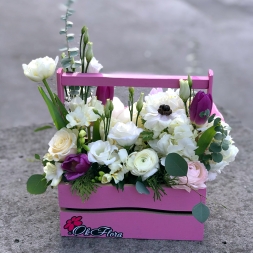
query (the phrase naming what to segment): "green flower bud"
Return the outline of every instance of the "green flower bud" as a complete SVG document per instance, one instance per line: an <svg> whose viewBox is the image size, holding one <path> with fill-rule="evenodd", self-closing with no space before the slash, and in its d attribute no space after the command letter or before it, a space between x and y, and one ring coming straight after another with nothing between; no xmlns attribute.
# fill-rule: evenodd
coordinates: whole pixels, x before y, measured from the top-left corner
<svg viewBox="0 0 253 253"><path fill-rule="evenodd" d="M81 130L79 133L79 137L83 137L86 136L86 131L85 130Z"/></svg>
<svg viewBox="0 0 253 253"><path fill-rule="evenodd" d="M88 63L92 60L93 56L93 52L92 47L93 43L91 42L89 42L87 43L88 47L86 53L85 57L86 56L87 63Z"/></svg>
<svg viewBox="0 0 253 253"><path fill-rule="evenodd" d="M113 103L110 99L109 111L110 110L112 112L114 108Z"/></svg>
<svg viewBox="0 0 253 253"><path fill-rule="evenodd" d="M139 113L141 111L143 107L143 103L144 93L141 93L138 102L137 100L136 108Z"/></svg>
<svg viewBox="0 0 253 253"><path fill-rule="evenodd" d="M97 109L93 109L93 111L96 115L100 115Z"/></svg>
<svg viewBox="0 0 253 253"><path fill-rule="evenodd" d="M190 95L190 88L188 82L188 80L186 80L180 79L179 82L180 82L180 86L179 97L185 102L186 102Z"/></svg>
<svg viewBox="0 0 253 253"><path fill-rule="evenodd" d="M88 31L84 34L83 41L84 46L85 45L89 42L89 38Z"/></svg>
<svg viewBox="0 0 253 253"><path fill-rule="evenodd" d="M133 98L134 94L134 88L133 87L129 87L129 92L130 96L132 96Z"/></svg>
<svg viewBox="0 0 253 253"><path fill-rule="evenodd" d="M192 86L192 80L189 74L188 77L188 84L191 89Z"/></svg>
<svg viewBox="0 0 253 253"><path fill-rule="evenodd" d="M105 111L105 117L108 118L110 117L110 99L107 99L105 106L104 113Z"/></svg>
<svg viewBox="0 0 253 253"><path fill-rule="evenodd" d="M96 176L95 179L98 180L98 176Z"/></svg>
<svg viewBox="0 0 253 253"><path fill-rule="evenodd" d="M96 182L93 178L91 181L91 182L95 183Z"/></svg>
<svg viewBox="0 0 253 253"><path fill-rule="evenodd" d="M99 171L99 176L101 176L102 177L105 173L103 171Z"/></svg>
<svg viewBox="0 0 253 253"><path fill-rule="evenodd" d="M90 151L89 147L87 145L83 144L82 146L83 150L84 148L87 152Z"/></svg>
<svg viewBox="0 0 253 253"><path fill-rule="evenodd" d="M101 175L100 177L99 175L98 180L101 181L102 179Z"/></svg>
<svg viewBox="0 0 253 253"><path fill-rule="evenodd" d="M77 151L77 153L81 153L81 148L78 148Z"/></svg>
<svg viewBox="0 0 253 253"><path fill-rule="evenodd" d="M85 34L87 32L88 28L85 26L83 26L81 30L81 34Z"/></svg>
<svg viewBox="0 0 253 253"><path fill-rule="evenodd" d="M81 145L85 143L85 140L82 136L80 139L79 137L79 142Z"/></svg>
<svg viewBox="0 0 253 253"><path fill-rule="evenodd" d="M67 56L66 55L64 51L61 55L61 59L63 59Z"/></svg>

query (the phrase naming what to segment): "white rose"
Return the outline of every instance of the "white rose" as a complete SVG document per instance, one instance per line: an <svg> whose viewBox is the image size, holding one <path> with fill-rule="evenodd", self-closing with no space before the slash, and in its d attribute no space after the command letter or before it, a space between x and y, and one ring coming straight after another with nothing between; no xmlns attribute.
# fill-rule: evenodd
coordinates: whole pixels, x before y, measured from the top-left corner
<svg viewBox="0 0 253 253"><path fill-rule="evenodd" d="M114 151L118 149L117 148L115 145L112 145L107 141L98 140L98 141L88 144L89 149L88 156L89 161L94 163L96 162L101 165L108 165L112 163L116 160L116 158L113 154Z"/></svg>
<svg viewBox="0 0 253 253"><path fill-rule="evenodd" d="M23 69L24 71L24 75L26 76L33 81L38 82L43 80L46 79L54 74L58 61L58 57L57 56L55 60L52 59L47 56L46 57L33 60L27 65L28 64L22 64Z"/></svg>
<svg viewBox="0 0 253 253"><path fill-rule="evenodd" d="M44 171L46 175L45 177L49 183L52 179L51 186L57 186L60 182L62 177L63 171L61 167L61 163L57 163L56 161L55 165L49 162L47 162L45 168L44 166Z"/></svg>
<svg viewBox="0 0 253 253"><path fill-rule="evenodd" d="M50 153L46 153L43 158L43 160L52 161L54 160L52 155Z"/></svg>
<svg viewBox="0 0 253 253"><path fill-rule="evenodd" d="M143 129L139 128L132 122L125 123L119 122L117 123L116 123L114 127L110 129L110 131L108 137L109 138L117 141L117 143L123 147L129 147L133 145L135 143Z"/></svg>
<svg viewBox="0 0 253 253"><path fill-rule="evenodd" d="M55 134L49 143L49 147L48 151L52 156L55 162L56 161L63 161L67 155L74 154L76 154L77 150L77 140L78 132L76 129L72 130L65 128L63 128L58 131Z"/></svg>
<svg viewBox="0 0 253 253"><path fill-rule="evenodd" d="M154 150L150 149L145 149L139 152L134 152L129 155L126 162L127 169L134 175L137 176L141 176L143 181L147 179L149 177L156 173L159 167L159 159L157 154Z"/></svg>

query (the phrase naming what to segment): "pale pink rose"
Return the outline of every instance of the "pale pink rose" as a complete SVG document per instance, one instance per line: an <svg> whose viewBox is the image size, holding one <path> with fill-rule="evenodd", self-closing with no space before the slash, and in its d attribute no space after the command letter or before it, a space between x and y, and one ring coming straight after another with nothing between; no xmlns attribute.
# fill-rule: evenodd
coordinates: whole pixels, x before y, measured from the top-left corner
<svg viewBox="0 0 253 253"><path fill-rule="evenodd" d="M184 189L189 192L191 191L191 188L196 190L201 189L205 189L206 187L205 183L207 180L208 176L208 172L204 165L198 161L191 161L193 162L188 162L188 169L187 176L181 177L178 177L178 181L179 185L172 186L172 188L179 189ZM188 180L187 182L187 178L188 177Z"/></svg>

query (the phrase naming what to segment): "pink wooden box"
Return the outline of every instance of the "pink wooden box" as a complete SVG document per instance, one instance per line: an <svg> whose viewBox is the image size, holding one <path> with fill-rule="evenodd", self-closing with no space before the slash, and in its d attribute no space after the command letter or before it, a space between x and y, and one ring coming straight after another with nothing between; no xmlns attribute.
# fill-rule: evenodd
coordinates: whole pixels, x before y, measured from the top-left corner
<svg viewBox="0 0 253 253"><path fill-rule="evenodd" d="M200 196L194 191L188 192L184 190L177 190L169 188L165 188L167 195L162 198L162 201L153 201L153 191L150 188L150 195L139 194L136 190L134 185L125 185L124 191L118 191L111 185L103 185L99 187L96 193L92 194L88 201L82 202L80 197L71 193L71 185L62 183L58 187L58 192L60 211L60 230L62 236L95 237L104 237L151 239L184 240L195 240L199 241L203 240L204 230L204 225L197 221L192 214L192 208L200 202ZM170 76L119 74L100 74L64 73L62 69L58 69L57 74L57 89L59 98L64 102L64 86L123 86L142 87L179 88L179 79L187 79L187 76ZM212 93L213 72L209 69L208 76L192 76L193 84L193 89L206 89L208 93ZM198 190L201 195L206 196L206 190Z"/></svg>

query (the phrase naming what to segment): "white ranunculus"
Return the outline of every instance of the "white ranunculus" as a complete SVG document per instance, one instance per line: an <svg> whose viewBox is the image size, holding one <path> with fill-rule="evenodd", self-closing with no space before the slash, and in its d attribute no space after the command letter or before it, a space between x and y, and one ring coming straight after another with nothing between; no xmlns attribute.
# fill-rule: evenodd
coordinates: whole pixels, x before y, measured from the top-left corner
<svg viewBox="0 0 253 253"><path fill-rule="evenodd" d="M152 149L145 149L139 152L134 152L129 155L126 162L127 169L131 172L130 173L136 176L141 176L143 181L147 179L149 177L156 173L159 167L159 159L157 153Z"/></svg>
<svg viewBox="0 0 253 253"><path fill-rule="evenodd" d="M55 162L56 161L63 161L67 155L74 154L76 154L77 150L77 142L78 130L74 129L75 130L71 130L66 128L63 128L58 131L55 134L49 143L49 147L48 151L52 156Z"/></svg>
<svg viewBox="0 0 253 253"><path fill-rule="evenodd" d="M119 122L118 122L111 128L109 133L108 138L115 140L120 146L125 147L129 147L133 145L136 141L143 129L139 128L132 122L125 123Z"/></svg>
<svg viewBox="0 0 253 253"><path fill-rule="evenodd" d="M60 182L62 177L63 171L61 167L61 163L57 163L56 161L55 165L49 162L47 162L45 168L44 166L44 171L46 175L45 177L49 183L52 179L51 186L57 186Z"/></svg>
<svg viewBox="0 0 253 253"><path fill-rule="evenodd" d="M102 177L101 183L104 184L110 183L111 179L112 181L112 176L109 174L104 174Z"/></svg>
<svg viewBox="0 0 253 253"><path fill-rule="evenodd" d="M98 140L98 141L88 144L89 149L90 149L88 153L88 158L90 162L94 163L96 162L101 165L109 165L113 163L116 159L116 158L113 154L114 151L118 149L115 145L112 145L107 141Z"/></svg>
<svg viewBox="0 0 253 253"><path fill-rule="evenodd" d="M24 75L26 76L33 81L38 82L48 78L54 74L58 60L58 55L55 60L47 56L46 57L33 60L27 65L28 64L22 64L23 69L24 71Z"/></svg>

